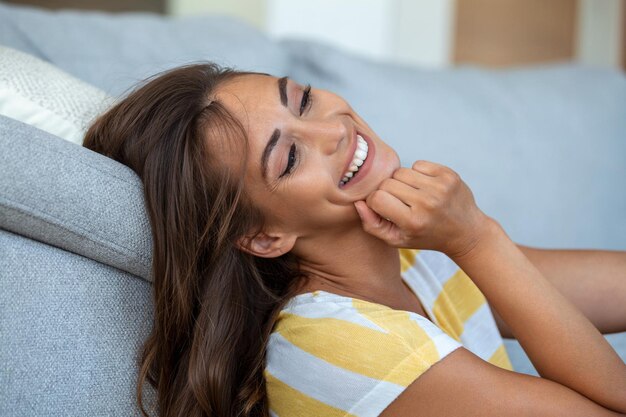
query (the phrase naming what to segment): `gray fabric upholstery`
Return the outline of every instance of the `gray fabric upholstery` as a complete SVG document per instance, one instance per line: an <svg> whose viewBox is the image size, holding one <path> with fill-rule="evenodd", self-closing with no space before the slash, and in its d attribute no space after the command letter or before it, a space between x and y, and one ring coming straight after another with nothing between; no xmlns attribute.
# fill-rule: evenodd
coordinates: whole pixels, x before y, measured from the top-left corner
<svg viewBox="0 0 626 417"><path fill-rule="evenodd" d="M300 41L273 41L241 22L221 17L170 19L153 15L56 12L0 4L0 44L28 52L116 96L140 79L170 66L205 59L294 78L342 94L370 126L397 150L406 166L416 159L428 159L448 165L459 172L475 194L479 207L500 221L515 242L542 247L584 247L625 250L626 246L626 79L622 73L565 65L509 71L491 71L469 68L431 72L370 61L323 45ZM21 123L0 116L0 416L139 416L134 399L138 349L150 330L152 309L150 276L151 238L140 179L128 168L103 156ZM537 374L516 340L504 341L516 371ZM626 333L606 337L626 360Z"/></svg>
<svg viewBox="0 0 626 417"><path fill-rule="evenodd" d="M151 328L153 308L150 283L136 276L85 257L0 229L0 360L0 415L5 417L24 416L123 416L140 415L134 396L137 374L137 361L142 341L147 337ZM148 407L154 404L154 391L148 386L144 391Z"/></svg>
<svg viewBox="0 0 626 417"><path fill-rule="evenodd" d="M0 183L2 190L0 197L0 228L64 249L150 280L150 264L152 244L149 222L143 199L143 186L138 176L128 167L92 151L6 117L0 115L0 148L7 151L0 152Z"/></svg>

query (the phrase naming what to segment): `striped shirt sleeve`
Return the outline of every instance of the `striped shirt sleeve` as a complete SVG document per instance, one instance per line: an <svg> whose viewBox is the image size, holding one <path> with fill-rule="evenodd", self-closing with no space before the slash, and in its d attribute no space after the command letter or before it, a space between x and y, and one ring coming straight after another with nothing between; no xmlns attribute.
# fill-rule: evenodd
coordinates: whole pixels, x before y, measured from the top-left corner
<svg viewBox="0 0 626 417"><path fill-rule="evenodd" d="M283 314L270 339L265 372L271 415L280 417L301 416L347 416L370 417L377 416L407 387L434 364L462 345L424 317L415 313L393 309L366 301L346 298L347 302L336 302L322 310L319 303L312 303Z"/></svg>

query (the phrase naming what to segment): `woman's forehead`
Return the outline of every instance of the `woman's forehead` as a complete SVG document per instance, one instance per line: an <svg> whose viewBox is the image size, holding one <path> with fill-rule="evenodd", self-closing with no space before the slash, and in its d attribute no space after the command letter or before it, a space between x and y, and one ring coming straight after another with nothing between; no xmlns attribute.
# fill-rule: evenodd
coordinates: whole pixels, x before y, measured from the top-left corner
<svg viewBox="0 0 626 417"><path fill-rule="evenodd" d="M264 137L269 138L277 123L279 124L280 115L283 110L281 103L280 91L277 77L259 74L242 75L217 89L216 98L230 113L240 121L251 141L258 137Z"/></svg>
<svg viewBox="0 0 626 417"><path fill-rule="evenodd" d="M270 75L254 74L245 74L233 78L225 82L217 88L217 92L216 96L219 98L223 96L224 100L256 103L262 97L264 101L273 96L278 94L277 85L278 78Z"/></svg>
<svg viewBox="0 0 626 417"><path fill-rule="evenodd" d="M278 87L278 78L270 75L256 74L245 74L228 81L218 87L214 96L215 100L220 102L232 116L240 122L247 138L247 149L245 150L240 147L244 143L236 140L232 144L232 139L218 146L225 163L232 169L239 170L245 154L248 159L247 168L248 174L256 174L260 169L259 155L261 154L265 136L269 137L276 121L274 115L280 103Z"/></svg>
<svg viewBox="0 0 626 417"><path fill-rule="evenodd" d="M240 120L249 135L256 133L260 130L264 130L263 125L267 125L273 118L280 105L277 77L252 74L241 76L218 88L216 92L216 99L220 101L233 116Z"/></svg>

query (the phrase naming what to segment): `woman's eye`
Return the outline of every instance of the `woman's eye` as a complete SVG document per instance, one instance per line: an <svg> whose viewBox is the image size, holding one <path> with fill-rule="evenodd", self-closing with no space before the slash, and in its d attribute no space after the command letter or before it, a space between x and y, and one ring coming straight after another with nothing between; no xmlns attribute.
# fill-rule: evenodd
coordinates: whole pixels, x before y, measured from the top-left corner
<svg viewBox="0 0 626 417"><path fill-rule="evenodd" d="M304 90L300 108L300 115L302 115L305 109L309 106L312 101L312 96L310 92L311 88L311 84L308 84Z"/></svg>
<svg viewBox="0 0 626 417"><path fill-rule="evenodd" d="M288 158L287 166L284 172L282 173L280 177L287 175L291 172L296 161L296 147L295 143L291 145L291 146Z"/></svg>

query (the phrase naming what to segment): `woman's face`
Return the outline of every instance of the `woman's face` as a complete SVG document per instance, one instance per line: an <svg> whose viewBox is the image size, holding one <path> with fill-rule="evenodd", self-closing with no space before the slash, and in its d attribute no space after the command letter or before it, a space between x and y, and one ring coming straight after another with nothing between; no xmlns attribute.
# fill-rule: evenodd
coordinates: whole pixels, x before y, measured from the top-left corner
<svg viewBox="0 0 626 417"><path fill-rule="evenodd" d="M249 138L249 158L245 181L247 193L266 218L266 231L296 234L298 239L309 239L321 234L343 233L347 228L362 227L353 202L364 199L400 166L400 160L395 151L381 140L341 97L328 91L312 88L309 95L303 86L290 79L254 74L239 76L221 85L216 93L216 98L242 122ZM356 153L359 146L359 136L367 143L367 150ZM240 155L225 155L226 160L236 162ZM347 183L343 183L347 173L358 167Z"/></svg>

